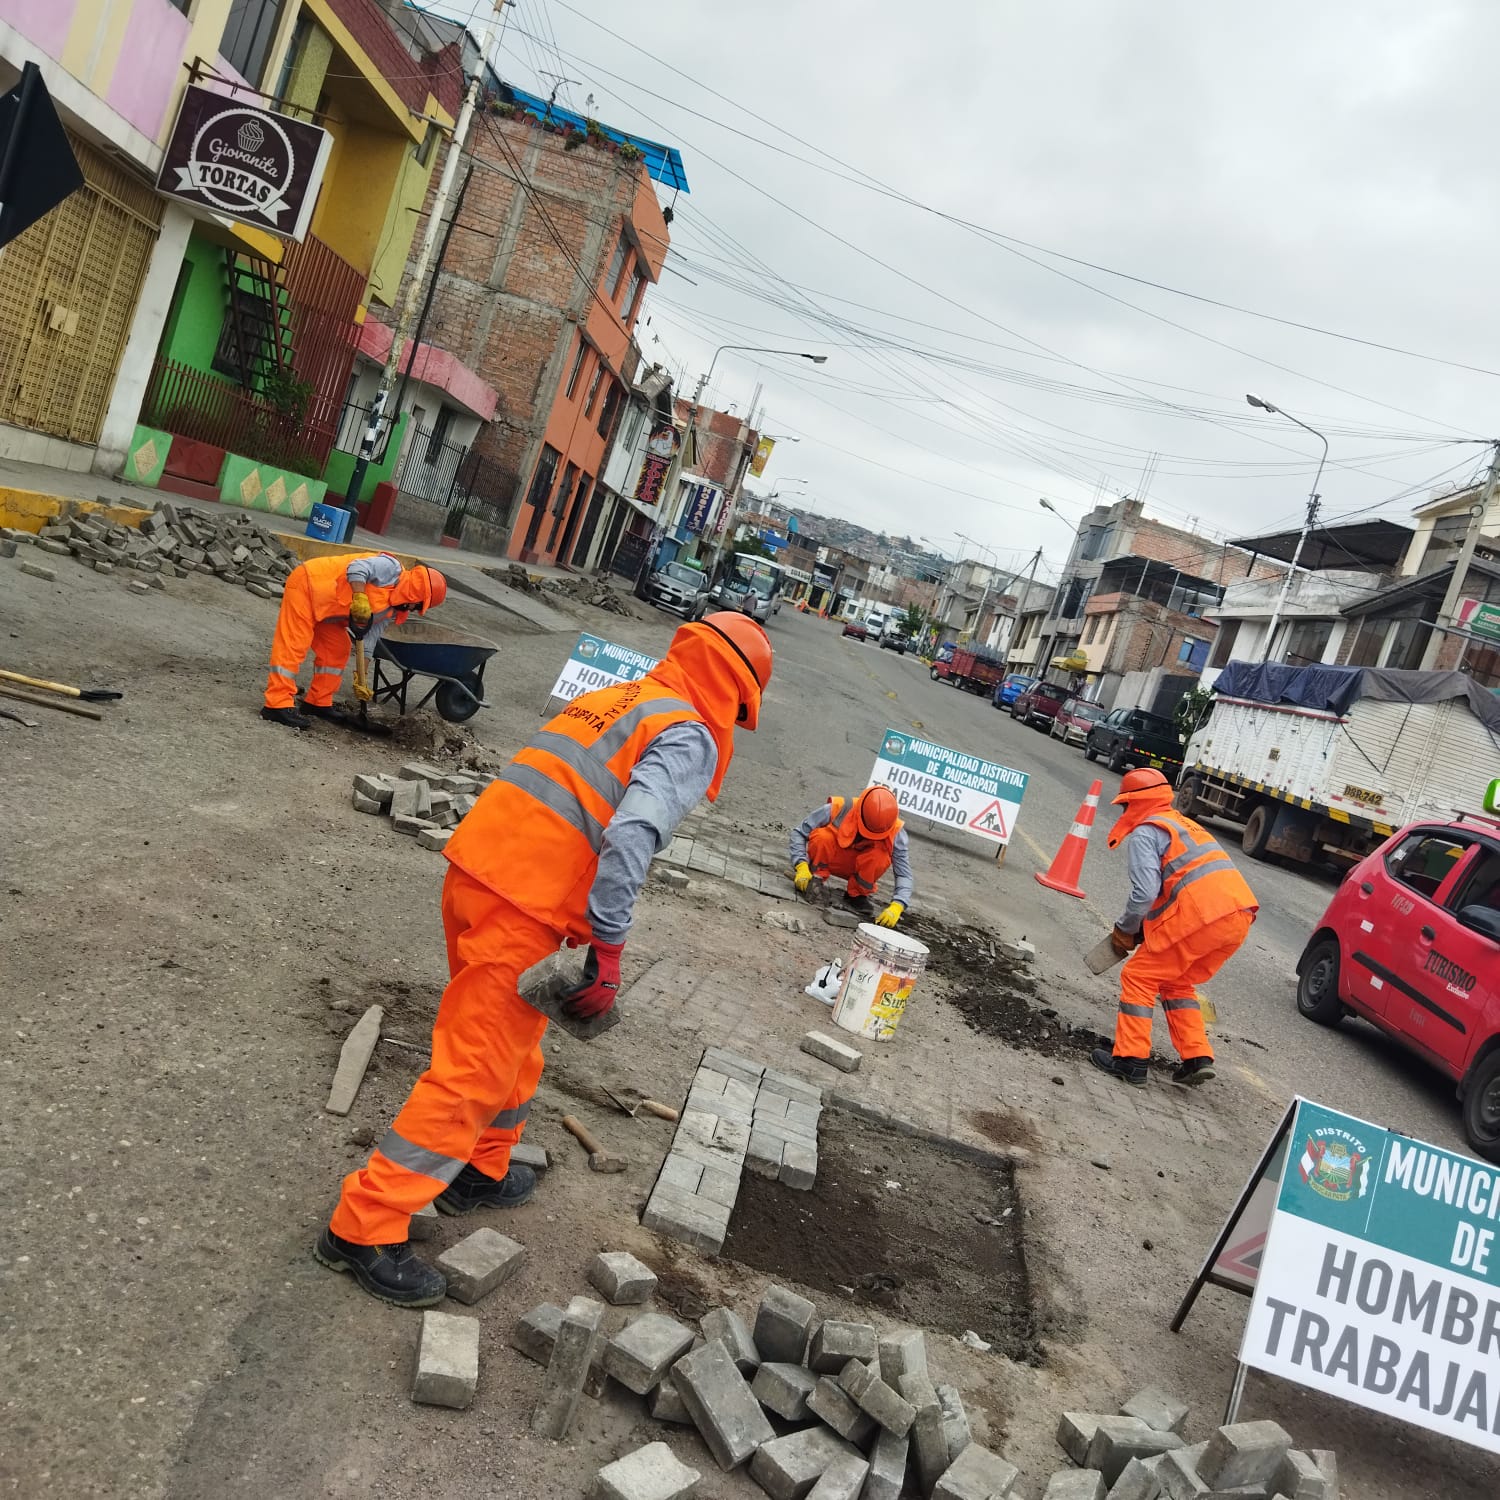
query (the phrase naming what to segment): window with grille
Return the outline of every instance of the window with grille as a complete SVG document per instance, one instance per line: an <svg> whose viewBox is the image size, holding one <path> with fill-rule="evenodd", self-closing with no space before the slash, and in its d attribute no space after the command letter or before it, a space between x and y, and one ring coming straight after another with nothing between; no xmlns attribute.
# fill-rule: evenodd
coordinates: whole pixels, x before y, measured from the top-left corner
<svg viewBox="0 0 1500 1500"><path fill-rule="evenodd" d="M577 350L565 389L565 399L572 399L580 377L588 347L585 341L580 336Z"/></svg>
<svg viewBox="0 0 1500 1500"><path fill-rule="evenodd" d="M627 237L622 233L617 243L606 277L609 299L614 302L618 294L623 277L626 262L629 252L629 247Z"/></svg>

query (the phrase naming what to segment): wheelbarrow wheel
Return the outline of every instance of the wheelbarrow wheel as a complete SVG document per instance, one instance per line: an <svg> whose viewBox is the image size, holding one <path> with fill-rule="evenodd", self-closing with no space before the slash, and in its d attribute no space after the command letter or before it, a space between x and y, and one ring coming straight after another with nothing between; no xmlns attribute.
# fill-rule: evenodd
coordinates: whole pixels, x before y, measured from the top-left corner
<svg viewBox="0 0 1500 1500"><path fill-rule="evenodd" d="M481 705L480 681L475 674L462 679L444 681L438 687L434 702L437 712L446 722L461 723L473 717Z"/></svg>

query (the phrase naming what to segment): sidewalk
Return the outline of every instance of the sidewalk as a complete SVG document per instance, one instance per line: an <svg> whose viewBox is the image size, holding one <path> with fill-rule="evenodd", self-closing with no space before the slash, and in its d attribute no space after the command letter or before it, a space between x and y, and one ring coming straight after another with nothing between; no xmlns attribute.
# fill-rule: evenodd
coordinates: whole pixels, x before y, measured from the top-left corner
<svg viewBox="0 0 1500 1500"><path fill-rule="evenodd" d="M575 621L539 599L483 574L484 567L506 568L506 558L432 544L385 537L358 527L349 545L374 551L389 551L404 561L421 560L439 568L457 590L527 621L541 631L563 632L575 629ZM183 499L161 490L87 472L81 473L48 466L0 460L0 488L32 492L61 500L93 502L150 510L163 498L180 505L210 508L215 502ZM289 545L306 541L305 526L261 511L245 510L270 531L286 539ZM579 576L555 567L530 566L528 573L553 580ZM294 549L306 556L304 545Z"/></svg>

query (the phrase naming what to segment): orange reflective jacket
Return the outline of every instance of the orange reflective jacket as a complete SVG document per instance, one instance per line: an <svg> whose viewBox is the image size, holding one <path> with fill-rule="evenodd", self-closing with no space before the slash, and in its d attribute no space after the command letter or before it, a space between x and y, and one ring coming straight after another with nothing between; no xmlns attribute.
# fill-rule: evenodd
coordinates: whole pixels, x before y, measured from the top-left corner
<svg viewBox="0 0 1500 1500"><path fill-rule="evenodd" d="M864 836L858 828L853 801L834 796L829 798L830 818L828 825L813 830L808 839L809 866L820 879L832 874L854 879L866 895L874 891L880 878L891 866L895 839L904 824L898 818L884 838L872 840Z"/></svg>
<svg viewBox="0 0 1500 1500"><path fill-rule="evenodd" d="M306 575L313 603L314 619L321 621L348 616L354 592L346 574L349 565L357 559L383 555L378 553L361 553L312 558L299 565ZM373 613L378 617L391 605L391 597L401 589L398 583L395 587L368 586L364 591L370 600Z"/></svg>
<svg viewBox="0 0 1500 1500"><path fill-rule="evenodd" d="M1144 919L1145 946L1154 952L1177 945L1187 933L1195 932L1233 912L1259 910L1255 896L1220 845L1202 826L1173 809L1162 809L1139 821L1165 831L1171 841L1162 859L1162 891Z"/></svg>
<svg viewBox="0 0 1500 1500"><path fill-rule="evenodd" d="M520 751L461 822L443 852L452 863L533 918L581 941L591 936L586 909L606 828L622 799L634 768L658 733L677 723L705 721L696 707L665 684L649 676L624 685L597 690L576 698Z"/></svg>

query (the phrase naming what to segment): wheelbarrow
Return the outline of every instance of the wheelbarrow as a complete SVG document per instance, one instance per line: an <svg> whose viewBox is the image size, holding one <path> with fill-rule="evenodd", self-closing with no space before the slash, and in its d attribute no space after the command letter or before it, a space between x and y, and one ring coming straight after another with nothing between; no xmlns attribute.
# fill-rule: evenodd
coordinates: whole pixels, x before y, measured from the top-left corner
<svg viewBox="0 0 1500 1500"><path fill-rule="evenodd" d="M431 701L443 720L461 724L487 705L482 693L486 662L499 650L498 644L466 632L415 619L389 629L376 643L371 703L392 702L401 716L419 709ZM436 679L416 702L407 701L414 677Z"/></svg>

